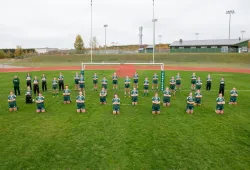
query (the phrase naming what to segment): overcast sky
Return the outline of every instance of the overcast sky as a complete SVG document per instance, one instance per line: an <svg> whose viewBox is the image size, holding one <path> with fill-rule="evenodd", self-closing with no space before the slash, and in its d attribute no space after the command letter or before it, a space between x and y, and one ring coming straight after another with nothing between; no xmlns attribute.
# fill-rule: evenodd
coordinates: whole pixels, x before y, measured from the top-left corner
<svg viewBox="0 0 250 170"><path fill-rule="evenodd" d="M90 34L90 0L6 0L1 2L1 7L0 14L1 18L0 29L0 48L15 48L17 44L25 48L40 48L44 47L69 48L73 48L74 41L77 34L81 35L85 41L85 45L89 46ZM156 24L156 42L160 42L158 35L162 35L161 43L170 43L181 38L184 40L196 39L195 32L199 33L199 39L224 39L228 38L228 27L229 16L225 14L226 10L234 9L236 14L232 15L231 38L238 38L241 34L241 30L246 30L244 37L250 37L250 0L155 0L155 17L159 20ZM152 0L93 0L93 36L96 36L100 45L104 45L105 41L104 30L103 24L108 24L107 33L107 44L110 45L112 41L121 44L139 44L139 26L143 26L143 44L152 44L153 37L152 16Z"/></svg>

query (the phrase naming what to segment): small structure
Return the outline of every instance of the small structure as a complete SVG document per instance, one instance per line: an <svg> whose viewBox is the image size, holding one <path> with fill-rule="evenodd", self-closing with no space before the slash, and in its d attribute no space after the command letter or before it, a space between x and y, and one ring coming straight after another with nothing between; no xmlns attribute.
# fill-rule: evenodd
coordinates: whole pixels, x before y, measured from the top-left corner
<svg viewBox="0 0 250 170"><path fill-rule="evenodd" d="M170 52L181 52L190 53L188 52L195 53L205 53L224 52L233 52L238 53L239 51L243 52L247 52L249 39L244 39L238 38L240 39L224 39L204 40L187 40L187 41L180 39L179 41L175 41L171 44L170 45Z"/></svg>
<svg viewBox="0 0 250 170"><path fill-rule="evenodd" d="M146 48L146 53L153 53L153 48L154 50L153 45L148 45Z"/></svg>

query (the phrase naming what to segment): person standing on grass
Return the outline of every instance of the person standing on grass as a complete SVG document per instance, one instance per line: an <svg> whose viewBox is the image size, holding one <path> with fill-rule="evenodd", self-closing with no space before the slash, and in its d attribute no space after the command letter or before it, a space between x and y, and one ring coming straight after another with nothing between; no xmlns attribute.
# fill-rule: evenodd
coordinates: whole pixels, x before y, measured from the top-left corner
<svg viewBox="0 0 250 170"><path fill-rule="evenodd" d="M186 111L188 114L193 114L194 110L195 98L193 96L192 91L187 98L186 101L187 104Z"/></svg>
<svg viewBox="0 0 250 170"><path fill-rule="evenodd" d="M47 80L45 74L43 74L42 77L42 88L43 92L47 91Z"/></svg>
<svg viewBox="0 0 250 170"><path fill-rule="evenodd" d="M116 90L117 92L118 88L118 77L116 73L114 73L112 77L112 82L113 80L112 84L113 82L113 90Z"/></svg>
<svg viewBox="0 0 250 170"><path fill-rule="evenodd" d="M85 96L86 95L85 92L85 80L82 74L81 73L79 80L79 87L81 92L82 90L83 95Z"/></svg>
<svg viewBox="0 0 250 170"><path fill-rule="evenodd" d="M105 105L106 103L106 97L107 93L105 89L103 87L102 90L101 90L99 95L100 97L100 104L101 104Z"/></svg>
<svg viewBox="0 0 250 170"><path fill-rule="evenodd" d="M224 98L222 94L219 94L219 96L216 100L217 105L216 106L216 111L215 109L216 114L224 114L224 108L225 102Z"/></svg>
<svg viewBox="0 0 250 170"><path fill-rule="evenodd" d="M153 91L156 87L157 92L158 90L158 77L157 73L154 73L153 78L152 85L152 89Z"/></svg>
<svg viewBox="0 0 250 170"><path fill-rule="evenodd" d="M33 81L33 85L34 95L39 94L39 81L37 77L38 76L35 76Z"/></svg>
<svg viewBox="0 0 250 170"><path fill-rule="evenodd" d="M82 113L80 112L85 113L86 112L85 105L85 97L83 96L81 91L80 91L78 96L76 97L77 109L77 113Z"/></svg>
<svg viewBox="0 0 250 170"><path fill-rule="evenodd" d="M31 77L30 73L27 73L26 78L26 85L30 87L31 91L32 89L31 81Z"/></svg>
<svg viewBox="0 0 250 170"><path fill-rule="evenodd" d="M10 91L10 95L8 96L8 100L9 110L10 112L17 111L16 99L16 95L13 94L13 91Z"/></svg>
<svg viewBox="0 0 250 170"><path fill-rule="evenodd" d="M210 74L208 74L207 79L206 90L209 91L211 90L211 87L212 79Z"/></svg>
<svg viewBox="0 0 250 170"><path fill-rule="evenodd" d="M196 82L196 90L201 90L202 82L202 80L200 78L199 76Z"/></svg>
<svg viewBox="0 0 250 170"><path fill-rule="evenodd" d="M14 90L15 95L19 95L20 97L20 81L18 77L16 75L13 80Z"/></svg>
<svg viewBox="0 0 250 170"><path fill-rule="evenodd" d="M58 98L58 82L56 78L55 77L52 81L52 87L53 97L57 96Z"/></svg>
<svg viewBox="0 0 250 170"><path fill-rule="evenodd" d="M176 88L176 81L173 76L170 80L170 89L171 93L175 96Z"/></svg>
<svg viewBox="0 0 250 170"><path fill-rule="evenodd" d="M160 98L158 97L158 93L155 93L155 95L152 99L152 114L160 114Z"/></svg>
<svg viewBox="0 0 250 170"><path fill-rule="evenodd" d="M77 72L74 77L75 86L75 90L79 90L79 80L80 78Z"/></svg>
<svg viewBox="0 0 250 170"><path fill-rule="evenodd" d="M127 75L124 81L125 86L124 93L125 97L126 97L128 93L128 97L130 97L130 80L128 76Z"/></svg>
<svg viewBox="0 0 250 170"><path fill-rule="evenodd" d="M177 73L176 80L176 90L177 90L181 91L181 77L179 73Z"/></svg>
<svg viewBox="0 0 250 170"><path fill-rule="evenodd" d="M27 90L25 94L26 98L26 104L30 104L33 103L32 96L32 92L29 86L28 85Z"/></svg>
<svg viewBox="0 0 250 170"><path fill-rule="evenodd" d="M194 72L191 77L191 90L195 90L196 82L197 78Z"/></svg>
<svg viewBox="0 0 250 170"><path fill-rule="evenodd" d="M197 90L195 94L195 106L201 106L201 103L202 95L200 91L201 90Z"/></svg>
<svg viewBox="0 0 250 170"><path fill-rule="evenodd" d="M147 95L148 97L148 95L149 89L148 91L149 87L149 81L147 77L146 77L143 83L144 87L144 96Z"/></svg>
<svg viewBox="0 0 250 170"><path fill-rule="evenodd" d="M98 76L95 72L92 78L93 80L94 91L97 91L98 89Z"/></svg>
<svg viewBox="0 0 250 170"><path fill-rule="evenodd" d="M42 112L43 114L45 111L44 100L44 96L43 98L41 91L38 96L36 98L37 107L36 112L38 113Z"/></svg>
<svg viewBox="0 0 250 170"><path fill-rule="evenodd" d="M168 87L167 87L165 91L163 93L163 106L168 106L169 108L170 105L171 93Z"/></svg>
<svg viewBox="0 0 250 170"><path fill-rule="evenodd" d="M105 76L104 76L101 82L102 84L102 88L104 88L107 92L107 86L108 82Z"/></svg>
<svg viewBox="0 0 250 170"><path fill-rule="evenodd" d="M237 101L238 93L236 89L237 88L233 88L230 93L230 103L228 104L233 105L237 105Z"/></svg>
<svg viewBox="0 0 250 170"><path fill-rule="evenodd" d="M120 113L120 97L119 99L117 94L115 94L113 100L112 98L113 112L114 116L115 114L119 115Z"/></svg>
<svg viewBox="0 0 250 170"><path fill-rule="evenodd" d="M134 88L131 92L131 96L132 98L131 97L132 101L132 105L134 106L138 104L138 91L134 86Z"/></svg>
<svg viewBox="0 0 250 170"><path fill-rule="evenodd" d="M58 77L59 87L59 91L65 90L64 89L64 77L61 72Z"/></svg>
<svg viewBox="0 0 250 170"><path fill-rule="evenodd" d="M63 92L64 100L64 104L70 104L71 103L70 94L71 91L69 90L68 85L66 85L64 91Z"/></svg>
<svg viewBox="0 0 250 170"><path fill-rule="evenodd" d="M222 77L220 81L219 92L220 95L221 93L224 98L225 83L225 81L223 77Z"/></svg>
<svg viewBox="0 0 250 170"><path fill-rule="evenodd" d="M139 75L135 72L135 73L133 76L134 86L137 90L138 88Z"/></svg>

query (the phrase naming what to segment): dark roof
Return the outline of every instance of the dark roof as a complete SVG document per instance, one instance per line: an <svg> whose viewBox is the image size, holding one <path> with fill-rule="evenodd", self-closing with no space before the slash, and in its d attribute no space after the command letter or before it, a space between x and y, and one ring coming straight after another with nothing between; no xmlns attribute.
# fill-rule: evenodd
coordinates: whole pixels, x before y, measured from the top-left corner
<svg viewBox="0 0 250 170"><path fill-rule="evenodd" d="M224 45L228 46L229 45L233 45L241 43L247 41L249 41L249 39L241 39L243 40L235 39L216 39L212 40L186 40L188 41L182 40L182 42L178 41L174 41L170 46L211 46L220 45Z"/></svg>

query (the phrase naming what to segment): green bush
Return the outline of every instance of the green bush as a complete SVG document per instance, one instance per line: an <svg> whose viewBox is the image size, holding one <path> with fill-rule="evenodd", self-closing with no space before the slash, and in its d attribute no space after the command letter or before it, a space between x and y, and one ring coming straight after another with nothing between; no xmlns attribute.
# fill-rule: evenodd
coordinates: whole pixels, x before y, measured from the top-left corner
<svg viewBox="0 0 250 170"><path fill-rule="evenodd" d="M6 58L7 56L1 49L0 52L0 59Z"/></svg>

